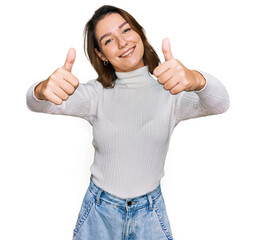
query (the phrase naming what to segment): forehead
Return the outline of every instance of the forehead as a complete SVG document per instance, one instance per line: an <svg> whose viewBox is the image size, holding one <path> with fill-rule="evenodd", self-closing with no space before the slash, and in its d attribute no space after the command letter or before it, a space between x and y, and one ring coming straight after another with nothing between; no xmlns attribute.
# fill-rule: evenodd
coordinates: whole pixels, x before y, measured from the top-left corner
<svg viewBox="0 0 256 240"><path fill-rule="evenodd" d="M106 33L110 32L114 32L114 31L119 29L119 27L122 23L126 21L120 14L116 13L112 13L105 16L98 22L96 26L95 31L97 38Z"/></svg>

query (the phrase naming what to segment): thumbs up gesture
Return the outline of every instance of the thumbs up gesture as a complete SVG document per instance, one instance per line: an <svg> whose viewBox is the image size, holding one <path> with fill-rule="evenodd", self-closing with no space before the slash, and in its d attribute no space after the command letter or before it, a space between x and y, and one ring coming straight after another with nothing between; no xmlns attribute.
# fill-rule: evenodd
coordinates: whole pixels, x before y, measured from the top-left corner
<svg viewBox="0 0 256 240"><path fill-rule="evenodd" d="M171 47L168 38L164 38L162 44L162 50L165 58L165 62L156 67L153 72L154 76L157 77L158 82L163 85L166 90L170 91L171 94L177 94L183 91L190 91L201 90L205 86L206 82L204 78L198 71L190 70L183 65L180 61L174 58L171 51Z"/></svg>
<svg viewBox="0 0 256 240"><path fill-rule="evenodd" d="M70 48L65 61L64 65L56 70L55 71L55 72L48 77L48 79L41 82L36 86L35 91L35 95L38 99L43 100L48 100L58 105L62 104L62 101L64 101L68 99L70 95L72 95L79 84L79 81L71 72L76 56L76 52L74 48Z"/></svg>

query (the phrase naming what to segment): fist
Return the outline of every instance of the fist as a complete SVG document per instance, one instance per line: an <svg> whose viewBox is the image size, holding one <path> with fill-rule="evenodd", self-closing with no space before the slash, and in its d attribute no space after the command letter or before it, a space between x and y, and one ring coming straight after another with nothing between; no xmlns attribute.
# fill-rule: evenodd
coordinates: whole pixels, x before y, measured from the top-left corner
<svg viewBox="0 0 256 240"><path fill-rule="evenodd" d="M181 62L174 58L171 51L170 43L168 37L162 41L162 50L165 58L165 62L156 67L153 72L154 76L157 77L158 82L163 85L165 89L169 91L172 94L177 94L183 91L189 91L200 90L205 86L206 82L203 76L199 72L192 70L190 70L184 66Z"/></svg>
<svg viewBox="0 0 256 240"><path fill-rule="evenodd" d="M62 102L68 99L70 95L72 95L78 86L79 84L79 80L71 73L72 67L76 57L76 53L74 48L70 48L66 58L66 60L63 66L59 68L52 74L51 74L47 80L43 81L38 85L36 86L35 91L35 95L38 99L43 100L48 100L58 105L62 104Z"/></svg>

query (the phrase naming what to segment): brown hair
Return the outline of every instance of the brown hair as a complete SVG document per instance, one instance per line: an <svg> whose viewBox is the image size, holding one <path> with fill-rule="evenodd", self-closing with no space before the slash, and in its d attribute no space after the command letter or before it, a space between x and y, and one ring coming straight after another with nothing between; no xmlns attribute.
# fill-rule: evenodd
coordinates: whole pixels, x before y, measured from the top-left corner
<svg viewBox="0 0 256 240"><path fill-rule="evenodd" d="M96 40L95 30L97 23L108 14L113 13L118 13L130 24L131 28L139 34L141 38L144 45L144 54L143 56L144 64L148 66L150 74L153 74L154 69L160 64L160 60L157 54L146 38L145 31L143 28L129 13L122 9L112 6L108 5L104 5L95 11L94 15L92 17L86 24L84 30L84 51L87 58L89 57L90 62L98 74L97 80L102 83L103 87L108 88L108 87L113 88L114 86L112 84L116 78L117 78L115 74L115 70L110 62L105 67L102 60L98 56L95 51L95 47L99 52L100 50L97 39Z"/></svg>

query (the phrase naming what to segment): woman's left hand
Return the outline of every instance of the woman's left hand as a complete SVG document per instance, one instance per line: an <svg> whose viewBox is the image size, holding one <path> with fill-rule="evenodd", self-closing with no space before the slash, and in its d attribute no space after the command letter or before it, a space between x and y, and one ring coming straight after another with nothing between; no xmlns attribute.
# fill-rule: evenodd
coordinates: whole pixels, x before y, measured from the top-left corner
<svg viewBox="0 0 256 240"><path fill-rule="evenodd" d="M162 41L162 50L165 58L165 62L156 67L153 72L154 76L157 77L158 82L163 85L166 90L170 91L171 94L177 94L183 91L199 91L205 86L206 82L205 78L198 72L194 70L191 70L187 68L178 60L173 57L168 37Z"/></svg>

